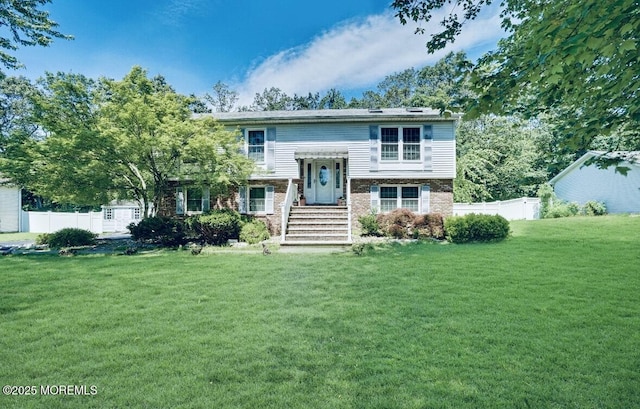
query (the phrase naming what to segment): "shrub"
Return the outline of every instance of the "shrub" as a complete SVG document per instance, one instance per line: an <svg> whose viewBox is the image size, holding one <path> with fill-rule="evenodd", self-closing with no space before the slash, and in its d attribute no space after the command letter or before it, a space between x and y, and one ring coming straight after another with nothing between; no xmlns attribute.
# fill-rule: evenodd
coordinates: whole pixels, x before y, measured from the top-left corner
<svg viewBox="0 0 640 409"><path fill-rule="evenodd" d="M37 236L35 240L35 243L39 245L48 245L51 234L49 233L42 233Z"/></svg>
<svg viewBox="0 0 640 409"><path fill-rule="evenodd" d="M352 251L353 251L355 255L360 256L364 255L374 250L374 248L373 244L369 243L354 243L352 246Z"/></svg>
<svg viewBox="0 0 640 409"><path fill-rule="evenodd" d="M241 241L245 242L249 244L255 244L265 240L269 240L270 236L267 226L262 220L252 220L245 223L241 228L239 237Z"/></svg>
<svg viewBox="0 0 640 409"><path fill-rule="evenodd" d="M405 227L400 225L394 224L392 224L387 227L386 231L386 235L397 239L406 239L408 236L408 229Z"/></svg>
<svg viewBox="0 0 640 409"><path fill-rule="evenodd" d="M401 209L396 209L386 214L380 214L377 218L377 222L383 234L389 236L396 238L403 238L412 237L413 227L416 215L408 209L400 208Z"/></svg>
<svg viewBox="0 0 640 409"><path fill-rule="evenodd" d="M540 186L537 192L537 196L541 199L541 217L544 218L550 217L548 215L549 211L553 204L554 200L557 200L554 193L553 188L547 183L540 185Z"/></svg>
<svg viewBox="0 0 640 409"><path fill-rule="evenodd" d="M497 215L470 214L463 216L455 216L447 218L444 223L447 238L450 242L457 243L497 241L502 240L508 236L510 232L509 222L504 217Z"/></svg>
<svg viewBox="0 0 640 409"><path fill-rule="evenodd" d="M52 248L80 246L85 246L94 244L98 234L96 234L87 230L75 228L64 228L48 235L45 239L48 245Z"/></svg>
<svg viewBox="0 0 640 409"><path fill-rule="evenodd" d="M372 213L367 215L358 217L358 220L362 228L362 236L377 236L381 235L380 231L380 227L378 223L376 214Z"/></svg>
<svg viewBox="0 0 640 409"><path fill-rule="evenodd" d="M137 241L155 243L164 246L177 246L184 243L185 239L185 231L184 224L180 221L175 219L164 217L160 217L156 216L143 219L138 224L132 223L126 227L131 233L133 239Z"/></svg>
<svg viewBox="0 0 640 409"><path fill-rule="evenodd" d="M431 238L441 240L445 238L444 229L444 219L441 213L430 213L430 214L415 216L414 223L413 237L420 239L427 239Z"/></svg>
<svg viewBox="0 0 640 409"><path fill-rule="evenodd" d="M190 217L187 221L187 226L199 236L201 240L209 244L218 245L226 244L229 239L238 239L241 227L241 218L239 213L230 209L217 210L211 213Z"/></svg>
<svg viewBox="0 0 640 409"><path fill-rule="evenodd" d="M546 211L545 218L558 218L575 216L580 213L580 207L577 203L573 202L570 203L562 201L558 201L549 206Z"/></svg>
<svg viewBox="0 0 640 409"><path fill-rule="evenodd" d="M582 213L588 216L599 216L607 214L606 206L604 203L595 201L587 201L583 207Z"/></svg>

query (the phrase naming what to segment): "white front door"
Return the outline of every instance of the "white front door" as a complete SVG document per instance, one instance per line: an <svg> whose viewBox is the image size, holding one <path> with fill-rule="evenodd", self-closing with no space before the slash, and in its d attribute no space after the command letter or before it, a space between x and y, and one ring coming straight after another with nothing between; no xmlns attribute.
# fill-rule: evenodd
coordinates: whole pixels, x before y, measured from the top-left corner
<svg viewBox="0 0 640 409"><path fill-rule="evenodd" d="M334 202L334 176L332 170L335 162L328 160L323 161L317 161L315 168L315 175L316 187L315 202L321 204L330 204Z"/></svg>

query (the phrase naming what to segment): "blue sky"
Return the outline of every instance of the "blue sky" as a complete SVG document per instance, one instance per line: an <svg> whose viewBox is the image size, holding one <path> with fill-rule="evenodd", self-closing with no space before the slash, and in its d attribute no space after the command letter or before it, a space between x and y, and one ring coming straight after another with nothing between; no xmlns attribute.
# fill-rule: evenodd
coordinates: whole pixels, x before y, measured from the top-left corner
<svg viewBox="0 0 640 409"><path fill-rule="evenodd" d="M324 91L335 87L347 95L358 95L364 89L373 89L387 75L409 68L432 64L449 51L465 50L472 59L494 47L503 34L499 25L498 10L491 10L476 21L470 22L454 46L434 55L427 54L424 44L428 37L414 34L415 25L402 26L392 13L389 0L328 0L307 2L288 0L271 1L257 0L53 0L44 7L59 25L59 30L76 38L72 41L56 40L49 48L33 47L21 49L15 54L27 68L10 73L36 79L46 72L73 72L96 78L103 76L120 79L135 65L140 65L152 75L161 74L179 93L203 95L218 81L226 83L239 92L243 106L250 104L255 93L272 86L278 87L290 95ZM431 26L422 25L429 31Z"/></svg>

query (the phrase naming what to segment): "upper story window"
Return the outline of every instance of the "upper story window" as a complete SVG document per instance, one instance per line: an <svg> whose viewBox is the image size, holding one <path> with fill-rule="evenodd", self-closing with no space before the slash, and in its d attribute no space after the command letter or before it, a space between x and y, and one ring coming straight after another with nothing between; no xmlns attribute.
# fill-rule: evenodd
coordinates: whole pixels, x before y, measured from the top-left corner
<svg viewBox="0 0 640 409"><path fill-rule="evenodd" d="M419 127L381 127L381 161L418 161L422 158L420 156L421 148L421 132Z"/></svg>
<svg viewBox="0 0 640 409"><path fill-rule="evenodd" d="M253 160L257 162L265 162L265 130L249 130L247 139L248 147L248 157Z"/></svg>

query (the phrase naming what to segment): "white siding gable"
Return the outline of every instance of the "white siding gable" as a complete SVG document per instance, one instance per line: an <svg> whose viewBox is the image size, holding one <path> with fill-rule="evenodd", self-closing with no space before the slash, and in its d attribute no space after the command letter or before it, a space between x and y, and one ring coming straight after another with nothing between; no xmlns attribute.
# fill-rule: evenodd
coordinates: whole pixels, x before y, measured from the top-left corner
<svg viewBox="0 0 640 409"><path fill-rule="evenodd" d="M615 166L611 166L605 169L600 169L594 164L584 167L584 162L593 155L588 153L573 164L551 181L558 198L571 202L576 202L582 205L588 201L593 200L605 203L608 213L640 213L640 165L636 164L622 163L631 169L625 176L615 171Z"/></svg>

